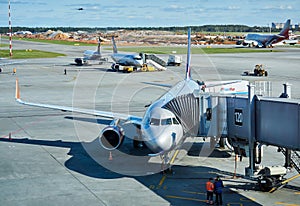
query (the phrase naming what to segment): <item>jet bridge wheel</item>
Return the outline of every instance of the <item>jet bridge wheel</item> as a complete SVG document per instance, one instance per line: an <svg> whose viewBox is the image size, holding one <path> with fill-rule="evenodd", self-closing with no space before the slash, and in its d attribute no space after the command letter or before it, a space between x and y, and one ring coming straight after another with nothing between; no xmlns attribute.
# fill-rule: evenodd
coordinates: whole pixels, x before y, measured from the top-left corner
<svg viewBox="0 0 300 206"><path fill-rule="evenodd" d="M271 190L275 184L276 180L276 178L272 177L263 177L263 178L258 180L259 187L261 190L262 191L266 192Z"/></svg>
<svg viewBox="0 0 300 206"><path fill-rule="evenodd" d="M268 72L266 70L264 74L267 78L268 75Z"/></svg>

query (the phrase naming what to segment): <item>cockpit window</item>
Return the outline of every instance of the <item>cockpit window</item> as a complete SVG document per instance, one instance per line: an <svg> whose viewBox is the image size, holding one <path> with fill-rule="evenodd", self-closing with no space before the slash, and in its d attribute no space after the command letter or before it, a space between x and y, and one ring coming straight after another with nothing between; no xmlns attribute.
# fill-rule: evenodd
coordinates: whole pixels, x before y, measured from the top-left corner
<svg viewBox="0 0 300 206"><path fill-rule="evenodd" d="M161 121L161 125L172 125L172 119L170 118L166 118L168 119L162 119Z"/></svg>
<svg viewBox="0 0 300 206"><path fill-rule="evenodd" d="M179 124L178 120L175 118L171 119L173 120L173 124Z"/></svg>
<svg viewBox="0 0 300 206"><path fill-rule="evenodd" d="M140 57L134 57L135 60L142 60L142 58Z"/></svg>
<svg viewBox="0 0 300 206"><path fill-rule="evenodd" d="M154 125L158 126L160 123L160 119L152 118L151 117L150 124L150 125Z"/></svg>

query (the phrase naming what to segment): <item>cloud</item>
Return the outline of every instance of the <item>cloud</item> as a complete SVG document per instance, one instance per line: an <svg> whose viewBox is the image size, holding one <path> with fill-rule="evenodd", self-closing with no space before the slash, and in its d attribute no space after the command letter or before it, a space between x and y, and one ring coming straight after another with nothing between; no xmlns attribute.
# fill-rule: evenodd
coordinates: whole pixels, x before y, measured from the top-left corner
<svg viewBox="0 0 300 206"><path fill-rule="evenodd" d="M229 6L228 9L231 10L239 10L241 8L238 6Z"/></svg>
<svg viewBox="0 0 300 206"><path fill-rule="evenodd" d="M293 10L293 6L289 5L279 5L277 6L267 6L262 9L264 10Z"/></svg>

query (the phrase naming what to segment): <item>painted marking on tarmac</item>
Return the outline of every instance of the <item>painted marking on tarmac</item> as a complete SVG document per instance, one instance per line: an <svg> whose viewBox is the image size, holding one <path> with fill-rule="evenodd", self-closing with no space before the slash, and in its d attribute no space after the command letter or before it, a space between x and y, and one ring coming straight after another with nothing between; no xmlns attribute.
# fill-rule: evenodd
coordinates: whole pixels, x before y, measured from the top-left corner
<svg viewBox="0 0 300 206"><path fill-rule="evenodd" d="M274 203L278 205L291 206L299 206L299 204L292 204L281 202L276 202Z"/></svg>
<svg viewBox="0 0 300 206"><path fill-rule="evenodd" d="M201 192L187 191L182 191L182 192L190 194L195 194L206 195L206 193Z"/></svg>
<svg viewBox="0 0 300 206"><path fill-rule="evenodd" d="M249 197L245 198L240 198L240 201L247 202L255 202L256 200L256 199L252 197Z"/></svg>
<svg viewBox="0 0 300 206"><path fill-rule="evenodd" d="M206 202L206 200L199 199L195 198L191 198L179 196L167 195L166 196L167 198L180 199L184 200L188 200L202 202Z"/></svg>
<svg viewBox="0 0 300 206"><path fill-rule="evenodd" d="M243 204L241 203L228 203L225 205L229 206L233 206L238 205L239 206L243 206Z"/></svg>
<svg viewBox="0 0 300 206"><path fill-rule="evenodd" d="M298 194L299 196L300 192L296 192L293 194Z"/></svg>
<svg viewBox="0 0 300 206"><path fill-rule="evenodd" d="M150 185L149 188L153 190L157 189L161 189L161 188L165 190L168 188L166 186L162 187L167 176L165 174L161 179L158 185L157 186L155 185Z"/></svg>
<svg viewBox="0 0 300 206"><path fill-rule="evenodd" d="M163 184L166 178L166 175L164 175L160 181L158 186L161 187Z"/></svg>
<svg viewBox="0 0 300 206"><path fill-rule="evenodd" d="M170 162L170 164L173 164L175 160L175 159L177 156L179 152L179 150L176 150Z"/></svg>

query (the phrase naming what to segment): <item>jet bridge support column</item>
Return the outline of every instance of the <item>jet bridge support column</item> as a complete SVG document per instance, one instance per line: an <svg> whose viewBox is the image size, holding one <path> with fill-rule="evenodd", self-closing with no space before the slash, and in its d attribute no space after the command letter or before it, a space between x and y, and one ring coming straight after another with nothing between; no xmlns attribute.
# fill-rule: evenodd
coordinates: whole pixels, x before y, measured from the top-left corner
<svg viewBox="0 0 300 206"><path fill-rule="evenodd" d="M255 105L254 96L255 91L255 87L254 85L250 83L250 85L248 85L248 110L249 114L248 115L249 120L248 127L249 135L248 133L249 151L249 167L245 168L245 172L246 176L253 176L255 169L255 136L254 138L255 133L254 128L255 128L254 121Z"/></svg>
<svg viewBox="0 0 300 206"><path fill-rule="evenodd" d="M284 90L283 93L279 96L282 98L291 98L291 84L287 83L286 83L284 84L283 85ZM291 150L289 149L285 149L285 162L284 167L288 168L291 167Z"/></svg>

